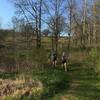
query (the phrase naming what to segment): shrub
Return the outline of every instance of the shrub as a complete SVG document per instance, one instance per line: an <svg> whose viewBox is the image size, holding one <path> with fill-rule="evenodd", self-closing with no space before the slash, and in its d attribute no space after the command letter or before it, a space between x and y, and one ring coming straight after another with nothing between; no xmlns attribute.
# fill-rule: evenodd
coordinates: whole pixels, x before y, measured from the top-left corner
<svg viewBox="0 0 100 100"><path fill-rule="evenodd" d="M89 68L93 68L95 71L95 72L99 73L97 72L100 72L100 53L96 48L92 48L90 51L86 61L89 67Z"/></svg>

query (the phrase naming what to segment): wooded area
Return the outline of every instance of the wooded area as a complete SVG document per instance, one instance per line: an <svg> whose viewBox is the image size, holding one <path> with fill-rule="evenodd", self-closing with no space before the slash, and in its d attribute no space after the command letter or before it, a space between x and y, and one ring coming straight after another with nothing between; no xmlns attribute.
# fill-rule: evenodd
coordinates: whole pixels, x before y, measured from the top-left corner
<svg viewBox="0 0 100 100"><path fill-rule="evenodd" d="M11 29L4 29L0 28L0 100L100 100L100 0L42 0L9 0L9 2L13 4L16 10L15 14L12 18L11 22L14 27ZM66 66L62 63L62 56L63 52L66 52L67 57L65 62ZM51 56L53 51L56 52L56 62L52 63Z"/></svg>

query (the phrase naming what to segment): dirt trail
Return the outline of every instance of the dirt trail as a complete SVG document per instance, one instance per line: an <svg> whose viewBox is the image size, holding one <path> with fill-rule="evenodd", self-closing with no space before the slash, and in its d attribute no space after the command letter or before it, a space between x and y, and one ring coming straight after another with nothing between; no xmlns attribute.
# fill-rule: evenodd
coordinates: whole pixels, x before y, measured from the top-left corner
<svg viewBox="0 0 100 100"><path fill-rule="evenodd" d="M68 72L68 77L70 78L69 81L70 79L69 86L70 84L68 91L67 89L66 95L62 96L63 97L67 97L67 99L61 99L64 100L100 100L100 85L97 84L100 84L100 76L95 76L93 72L90 70L88 71L87 67L81 66L81 64L76 64L72 66L71 67Z"/></svg>

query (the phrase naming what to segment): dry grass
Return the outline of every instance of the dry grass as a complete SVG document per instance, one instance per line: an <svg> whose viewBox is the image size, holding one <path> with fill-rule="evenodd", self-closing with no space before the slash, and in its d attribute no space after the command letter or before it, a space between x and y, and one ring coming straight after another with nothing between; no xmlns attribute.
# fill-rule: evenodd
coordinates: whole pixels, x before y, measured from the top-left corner
<svg viewBox="0 0 100 100"><path fill-rule="evenodd" d="M32 95L36 94L35 95L40 93L42 91L43 87L42 83L40 81L36 80L34 80L30 77L31 78L27 77L27 79L25 75L21 75L17 78L15 79L17 80L5 79L6 80L0 79L0 100L4 100L8 98L8 97L17 98L21 98L23 96L30 95L34 94Z"/></svg>

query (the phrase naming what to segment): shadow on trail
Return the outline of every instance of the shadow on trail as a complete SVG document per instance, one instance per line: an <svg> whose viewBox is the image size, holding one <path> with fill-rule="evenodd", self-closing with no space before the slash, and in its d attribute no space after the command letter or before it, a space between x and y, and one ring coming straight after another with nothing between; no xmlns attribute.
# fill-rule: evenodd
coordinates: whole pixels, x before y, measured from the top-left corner
<svg viewBox="0 0 100 100"><path fill-rule="evenodd" d="M68 76L70 80L69 84L70 84L69 90L68 90L66 94L69 94L74 95L80 99L78 100L100 100L100 75L97 75L94 71L93 69L90 69L86 67L84 67L84 64L80 63L76 63L69 65L70 67L69 66Z"/></svg>
<svg viewBox="0 0 100 100"><path fill-rule="evenodd" d="M37 76L39 80L43 83L44 89L44 90L41 96L41 100L48 100L48 99L53 97L57 94L61 93L65 90L68 90L69 86L69 79L67 75L67 73L66 73L62 70L56 68L52 68L48 67L50 68L46 68L40 71L34 72L33 71L34 76Z"/></svg>

